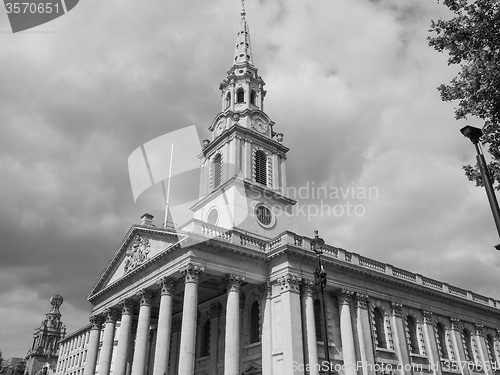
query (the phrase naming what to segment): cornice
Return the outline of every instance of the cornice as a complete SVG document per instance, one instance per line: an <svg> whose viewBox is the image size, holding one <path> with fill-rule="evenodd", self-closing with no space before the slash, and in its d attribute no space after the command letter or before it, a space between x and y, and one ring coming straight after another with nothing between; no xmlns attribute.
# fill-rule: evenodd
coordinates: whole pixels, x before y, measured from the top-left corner
<svg viewBox="0 0 500 375"><path fill-rule="evenodd" d="M236 123L226 130L218 137L208 144L202 151L203 157L207 157L227 141L228 138L235 135L240 137L243 139L251 141L259 142L267 146L272 146L276 152L281 152L285 155L289 150L289 148L273 139L242 126ZM255 112L264 115L269 118L263 111L255 109L251 110L246 110L240 113L240 117L248 112L249 114ZM221 116L226 114L223 112L216 116L215 121Z"/></svg>

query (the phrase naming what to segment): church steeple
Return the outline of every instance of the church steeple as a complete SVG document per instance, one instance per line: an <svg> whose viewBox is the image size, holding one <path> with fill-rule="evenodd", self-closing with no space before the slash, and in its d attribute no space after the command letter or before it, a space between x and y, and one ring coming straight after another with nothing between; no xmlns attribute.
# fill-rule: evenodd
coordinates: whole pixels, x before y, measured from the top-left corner
<svg viewBox="0 0 500 375"><path fill-rule="evenodd" d="M206 141L202 156L202 172L199 202L192 207L195 219L227 229L235 228L270 238L290 228L291 220L291 209L295 202L286 195L286 154L289 149L282 144L284 135L273 130L274 123L264 111L265 83L254 66L249 31L244 4L242 0L242 8L233 61L225 79L220 83L222 109L208 129L212 132L212 142Z"/></svg>
<svg viewBox="0 0 500 375"><path fill-rule="evenodd" d="M246 12L244 6L244 0L242 0L242 5L240 25L236 42L233 64L236 65L243 65L248 64L253 65L253 60L250 39L249 29L245 18Z"/></svg>
<svg viewBox="0 0 500 375"><path fill-rule="evenodd" d="M220 85L222 104L221 113L214 121L212 125L209 129L213 132L213 140L221 135L223 131L230 128L236 122L241 126L258 131L272 138L273 134L272 127L275 124L263 113L264 99L266 92L264 89L265 83L258 74L258 70L254 65L250 38L249 27L246 18L246 13L243 0L242 6L240 22L237 35L232 65L227 73L227 77L222 81ZM261 113L259 119L254 118L257 113ZM255 120L259 124L254 124L252 120Z"/></svg>

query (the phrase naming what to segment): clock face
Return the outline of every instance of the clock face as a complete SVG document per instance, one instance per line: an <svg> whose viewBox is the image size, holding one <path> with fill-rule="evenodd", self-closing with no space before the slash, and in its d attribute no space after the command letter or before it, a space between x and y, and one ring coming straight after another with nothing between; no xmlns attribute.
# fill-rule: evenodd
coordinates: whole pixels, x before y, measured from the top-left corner
<svg viewBox="0 0 500 375"><path fill-rule="evenodd" d="M257 131L264 134L265 133L267 133L269 126L263 117L257 116L253 118L253 128Z"/></svg>
<svg viewBox="0 0 500 375"><path fill-rule="evenodd" d="M226 120L225 118L221 119L220 119L214 129L215 135L216 136L218 136L225 130Z"/></svg>

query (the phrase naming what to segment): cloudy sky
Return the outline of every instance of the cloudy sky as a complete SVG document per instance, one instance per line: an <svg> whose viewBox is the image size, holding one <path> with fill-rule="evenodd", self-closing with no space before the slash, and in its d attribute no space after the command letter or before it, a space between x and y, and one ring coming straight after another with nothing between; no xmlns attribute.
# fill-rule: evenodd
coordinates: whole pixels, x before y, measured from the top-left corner
<svg viewBox="0 0 500 375"><path fill-rule="evenodd" d="M57 292L65 298L61 310L69 333L86 324L92 306L85 299L131 225L137 222L146 209L134 202L128 172L128 157L137 147L163 134L194 124L202 138L209 138L208 127L220 110L219 84L231 66L241 4L238 0L135 2L85 0L63 17L28 31L12 34L5 11L0 13L0 175L0 250L0 347L5 357L24 356L32 343L32 333L50 308L49 297ZM321 203L338 207L333 214L297 215L293 230L310 237L317 228L327 243L499 299L500 255L492 247L499 242L484 191L466 180L460 166L474 161L474 147L458 133L465 122L454 120L453 103L441 103L436 86L451 79L457 70L446 65L446 57L426 45L430 20L450 16L446 8L434 0L285 0L246 0L254 61L267 85L265 109L288 146L288 177L291 187L320 186L332 190L373 188L367 196L326 199ZM304 199L298 204L319 205L318 200ZM347 214L348 204L358 209ZM482 126L471 118L471 125Z"/></svg>

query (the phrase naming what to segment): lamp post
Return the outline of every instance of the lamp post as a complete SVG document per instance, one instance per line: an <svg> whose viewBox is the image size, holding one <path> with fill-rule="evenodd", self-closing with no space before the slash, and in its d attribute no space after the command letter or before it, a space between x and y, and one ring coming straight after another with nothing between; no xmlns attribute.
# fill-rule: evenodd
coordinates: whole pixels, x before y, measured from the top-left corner
<svg viewBox="0 0 500 375"><path fill-rule="evenodd" d="M476 158L481 175L492 212L496 226L499 235L500 237L500 211L499 207L489 174L489 172L484 156L479 143L480 138L483 134L482 130L478 128L468 125L460 130L463 135L471 140L475 147L477 154ZM500 243L494 247L498 250L500 250Z"/></svg>
<svg viewBox="0 0 500 375"><path fill-rule="evenodd" d="M325 241L318 236L318 230L314 230L315 238L310 240L311 248L316 254L318 261L318 268L315 268L314 273L316 280L316 284L319 284L320 288L321 296L321 304L323 316L324 329L324 333L323 338L325 355L328 367L328 374L331 375L331 365L329 353L328 336L326 314L325 302L324 297L324 289L327 283L327 274L323 266L321 258L321 254L323 254L323 248Z"/></svg>

